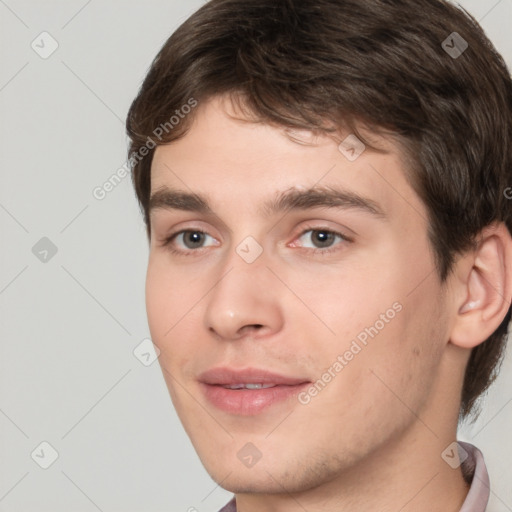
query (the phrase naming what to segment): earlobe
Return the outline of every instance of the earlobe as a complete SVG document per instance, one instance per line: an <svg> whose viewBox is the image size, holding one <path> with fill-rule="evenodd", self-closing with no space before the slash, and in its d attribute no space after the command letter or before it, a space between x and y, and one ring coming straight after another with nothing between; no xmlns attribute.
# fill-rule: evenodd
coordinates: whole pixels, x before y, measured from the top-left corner
<svg viewBox="0 0 512 512"><path fill-rule="evenodd" d="M471 349L483 342L498 328L510 307L512 291L512 239L505 225L501 224L489 226L482 231L479 243L472 256L472 266L465 279L456 284L463 287L460 295L464 296L463 303L458 306L457 315L450 336L450 342L463 348Z"/></svg>

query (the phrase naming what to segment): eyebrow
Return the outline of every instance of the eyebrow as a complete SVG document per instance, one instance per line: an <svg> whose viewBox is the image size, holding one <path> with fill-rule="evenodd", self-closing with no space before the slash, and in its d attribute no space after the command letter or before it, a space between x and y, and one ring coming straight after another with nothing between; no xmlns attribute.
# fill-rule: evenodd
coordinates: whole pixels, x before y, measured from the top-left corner
<svg viewBox="0 0 512 512"><path fill-rule="evenodd" d="M271 216L290 210L304 210L316 208L335 208L345 210L359 210L378 218L387 219L387 215L377 202L352 191L330 186L315 186L306 190L293 188L280 193L274 198L264 203L259 209L259 213L265 216ZM152 193L149 203L149 213L157 209L178 210L195 212L207 215L216 215L211 206L208 197L197 193L192 193L169 188L165 186Z"/></svg>

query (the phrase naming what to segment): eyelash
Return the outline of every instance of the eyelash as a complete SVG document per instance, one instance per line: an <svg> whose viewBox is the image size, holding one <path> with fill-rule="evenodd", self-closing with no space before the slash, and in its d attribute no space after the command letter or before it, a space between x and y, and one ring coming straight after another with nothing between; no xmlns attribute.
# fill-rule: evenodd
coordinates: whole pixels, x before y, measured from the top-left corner
<svg viewBox="0 0 512 512"><path fill-rule="evenodd" d="M195 249L191 249L184 251L175 249L172 245L173 240L180 234L189 233L199 233L204 235L208 235L208 233L201 229L185 229L174 233L165 238L160 246L164 247L172 253L181 256L192 256L200 253L203 248ZM353 239L341 233L324 227L307 226L296 238L300 239L305 234L309 232L319 232L331 234L340 237L343 242L352 243ZM315 254L320 254L324 256L340 250L338 246L343 244L339 244L325 249L315 248L317 249L306 248L305 251Z"/></svg>

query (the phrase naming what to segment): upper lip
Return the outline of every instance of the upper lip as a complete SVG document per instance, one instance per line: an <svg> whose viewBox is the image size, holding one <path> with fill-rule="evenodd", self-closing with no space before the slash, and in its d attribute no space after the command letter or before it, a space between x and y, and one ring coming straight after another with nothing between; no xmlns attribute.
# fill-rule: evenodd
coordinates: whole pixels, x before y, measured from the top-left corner
<svg viewBox="0 0 512 512"><path fill-rule="evenodd" d="M264 369L252 368L238 369L226 367L218 367L207 370L199 375L198 380L206 384L213 385L253 384L297 385L309 382L309 380L304 378L287 376L275 373Z"/></svg>

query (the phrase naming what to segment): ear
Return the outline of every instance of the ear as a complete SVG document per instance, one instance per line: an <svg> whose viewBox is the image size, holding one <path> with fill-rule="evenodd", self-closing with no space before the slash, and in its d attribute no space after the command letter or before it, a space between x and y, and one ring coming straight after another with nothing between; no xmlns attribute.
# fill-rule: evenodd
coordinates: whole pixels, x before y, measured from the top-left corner
<svg viewBox="0 0 512 512"><path fill-rule="evenodd" d="M507 313L511 305L512 295L512 238L505 224L500 223L490 225L483 229L478 237L477 247L458 262L455 272L454 290L456 317L451 331L450 342L459 347L471 349L486 340L500 325Z"/></svg>

